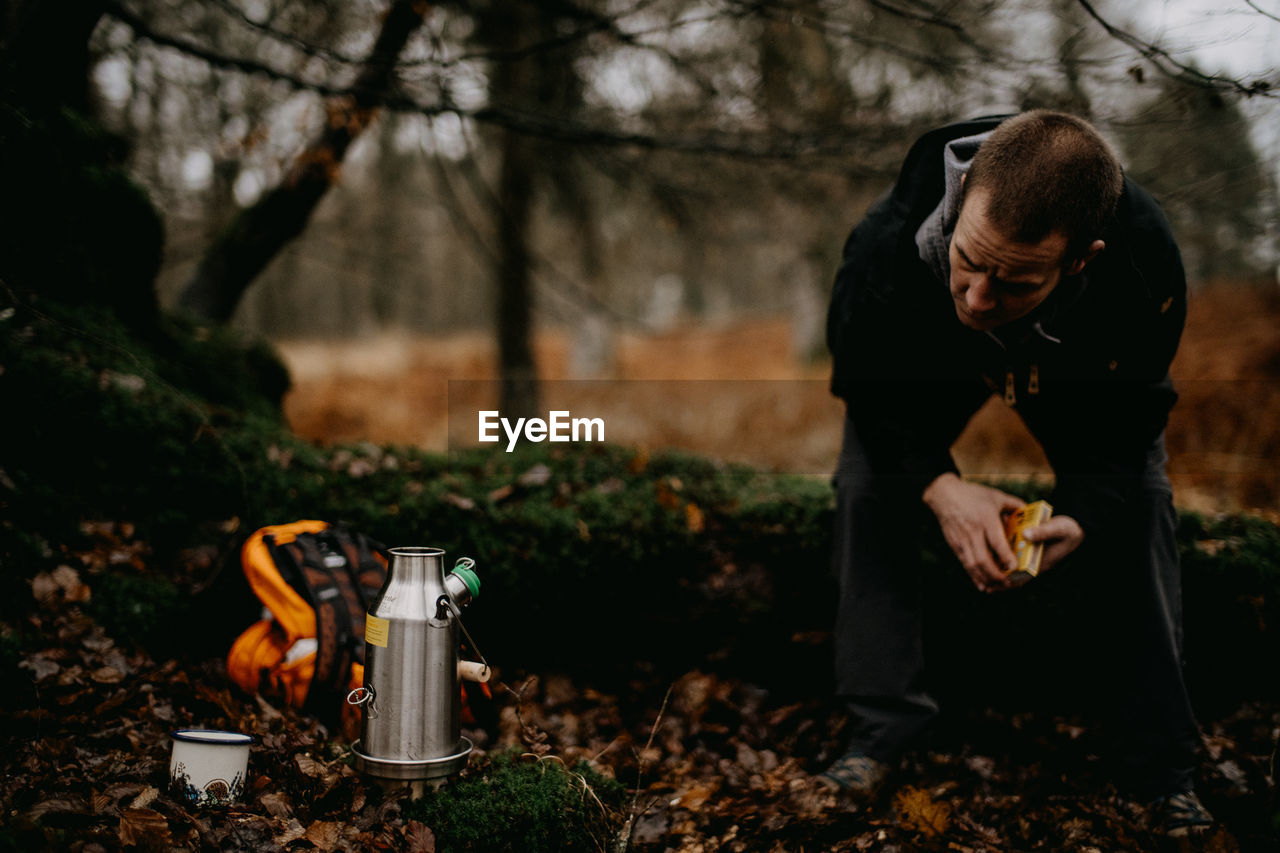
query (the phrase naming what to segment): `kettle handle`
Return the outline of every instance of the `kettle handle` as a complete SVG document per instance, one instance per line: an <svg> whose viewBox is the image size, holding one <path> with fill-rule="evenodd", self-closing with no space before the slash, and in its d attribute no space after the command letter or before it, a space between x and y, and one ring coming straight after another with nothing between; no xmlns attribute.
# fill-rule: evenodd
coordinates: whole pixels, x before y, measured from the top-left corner
<svg viewBox="0 0 1280 853"><path fill-rule="evenodd" d="M441 610L447 608L452 614L456 620L465 638L473 651L483 665L487 668L489 667L487 661L467 630L463 621L459 610L447 594L442 594L437 600L437 613Z"/></svg>

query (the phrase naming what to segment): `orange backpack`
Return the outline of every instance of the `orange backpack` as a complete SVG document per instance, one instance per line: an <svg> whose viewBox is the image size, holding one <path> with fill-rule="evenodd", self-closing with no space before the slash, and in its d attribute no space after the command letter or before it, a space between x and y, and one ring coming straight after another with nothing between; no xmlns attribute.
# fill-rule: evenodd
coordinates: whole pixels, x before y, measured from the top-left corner
<svg viewBox="0 0 1280 853"><path fill-rule="evenodd" d="M369 604L385 580L387 565L382 546L360 533L321 521L308 520L262 528L249 537L241 552L243 569L251 589L264 604L264 618L249 627L234 641L227 659L228 674L245 690L283 698L290 705L332 720L345 704L344 695L363 681L365 618Z"/></svg>

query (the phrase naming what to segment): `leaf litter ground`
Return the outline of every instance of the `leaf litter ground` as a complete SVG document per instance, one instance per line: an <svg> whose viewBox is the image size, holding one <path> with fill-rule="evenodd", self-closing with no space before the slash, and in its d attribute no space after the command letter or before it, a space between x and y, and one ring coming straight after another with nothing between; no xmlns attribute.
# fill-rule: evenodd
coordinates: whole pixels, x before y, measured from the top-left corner
<svg viewBox="0 0 1280 853"><path fill-rule="evenodd" d="M698 669L669 680L638 663L633 675L592 680L551 673L511 675L498 691L495 724L466 732L478 745L465 774L485 774L492 753L516 747L528 761L589 761L596 771L624 782L635 794L614 819L631 849L647 851L876 851L1159 850L1139 808L1112 789L1092 732L1077 720L1045 713L971 710L946 720L930 743L901 762L879 800L851 810L814 784L811 776L840 752L842 718L822 696L772 692L745 679ZM4 748L0 756L0 838L16 849L119 850L436 850L432 827L404 816L401 799L358 776L349 766L348 733L331 733L314 718L241 691L231 683L220 660L172 660L118 643L82 611L88 593L73 568L39 577L33 587L39 602L23 632L46 639L24 650L0 718ZM1206 722L1200 793L1223 825L1191 848L1220 851L1277 849L1270 759L1280 718L1278 706L1251 702ZM167 791L169 732L182 727L226 728L257 735L244 802L221 810L191 808ZM601 841L610 849L627 849L616 838Z"/></svg>

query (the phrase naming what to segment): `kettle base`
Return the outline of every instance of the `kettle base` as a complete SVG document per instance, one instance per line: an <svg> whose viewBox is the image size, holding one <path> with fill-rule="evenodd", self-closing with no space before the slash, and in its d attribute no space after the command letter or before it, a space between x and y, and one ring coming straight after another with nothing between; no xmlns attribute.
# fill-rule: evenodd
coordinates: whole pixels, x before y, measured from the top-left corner
<svg viewBox="0 0 1280 853"><path fill-rule="evenodd" d="M459 749L455 754L420 760L383 758L367 755L361 751L361 743L358 739L352 744L353 762L354 768L360 773L382 779L402 781L414 781L438 779L453 775L463 769L473 748L472 742L466 736L459 739Z"/></svg>

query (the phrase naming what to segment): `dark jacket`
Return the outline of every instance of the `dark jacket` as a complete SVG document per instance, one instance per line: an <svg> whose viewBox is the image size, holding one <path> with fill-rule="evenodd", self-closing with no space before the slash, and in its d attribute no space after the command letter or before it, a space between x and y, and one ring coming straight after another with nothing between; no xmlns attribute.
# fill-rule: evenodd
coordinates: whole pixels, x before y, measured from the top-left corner
<svg viewBox="0 0 1280 853"><path fill-rule="evenodd" d="M1148 471L1148 456L1163 431L1176 396L1167 373L1185 321L1186 285L1179 254L1166 219L1152 198L1127 177L1117 211L1102 237L1107 247L1077 276L1066 278L1026 320L1026 335L1004 346L985 333L972 331L959 322L949 290L919 257L914 234L943 197L943 150L948 141L994 128L999 117L950 125L924 135L909 151L893 191L874 205L847 240L830 307L827 334L833 357L832 391L848 403L848 415L878 470L918 493L939 474L956 469L948 447L973 411L994 391L1015 407L1043 447L1056 474L1055 510L1076 519L1088 534L1123 518L1124 503Z"/></svg>

